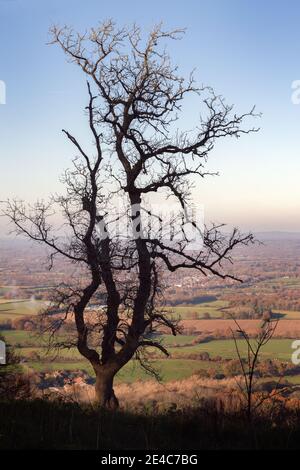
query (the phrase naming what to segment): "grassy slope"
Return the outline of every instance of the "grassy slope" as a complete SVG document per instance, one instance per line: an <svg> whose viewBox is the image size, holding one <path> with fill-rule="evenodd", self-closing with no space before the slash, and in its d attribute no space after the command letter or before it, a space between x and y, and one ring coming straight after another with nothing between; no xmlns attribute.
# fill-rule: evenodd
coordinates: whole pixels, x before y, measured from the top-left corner
<svg viewBox="0 0 300 470"><path fill-rule="evenodd" d="M22 402L23 401L1 403L2 417L0 421L0 449L93 449L114 451L115 450L138 449L151 450L176 449L176 453L192 449L196 450L207 449L300 449L300 426L299 417L295 419L280 420L274 425L274 419L267 415L255 422L255 439L252 431L240 414L226 413L207 405L202 408L180 412L154 414L149 412L138 414L122 411L115 413L97 411L90 406L80 407L76 404L36 401Z"/></svg>

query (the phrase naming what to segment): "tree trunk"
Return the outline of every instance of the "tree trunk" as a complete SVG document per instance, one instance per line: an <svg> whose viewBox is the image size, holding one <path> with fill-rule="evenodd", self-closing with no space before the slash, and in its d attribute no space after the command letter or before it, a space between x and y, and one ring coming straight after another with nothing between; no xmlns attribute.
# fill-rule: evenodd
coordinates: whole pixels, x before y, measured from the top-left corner
<svg viewBox="0 0 300 470"><path fill-rule="evenodd" d="M117 398L115 395L113 387L114 373L101 370L96 372L96 378L95 391L96 403L102 408L107 408L113 410L117 409L119 407L119 403Z"/></svg>

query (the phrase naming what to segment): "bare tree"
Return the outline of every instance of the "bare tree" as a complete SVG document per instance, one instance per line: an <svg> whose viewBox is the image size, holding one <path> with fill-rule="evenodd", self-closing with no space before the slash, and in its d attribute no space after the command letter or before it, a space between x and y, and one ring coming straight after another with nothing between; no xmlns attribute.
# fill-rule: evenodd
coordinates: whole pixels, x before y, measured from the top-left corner
<svg viewBox="0 0 300 470"><path fill-rule="evenodd" d="M65 173L66 195L53 197L49 204L39 202L31 208L15 201L8 202L7 214L16 226L18 232L49 247L51 266L56 255L61 255L82 269L82 279L58 288L52 308L51 329L57 332L70 318L75 320L78 351L91 363L96 375L96 396L100 405L113 407L118 404L113 389L113 381L117 372L135 356L147 370L153 372L151 364L147 361L146 348L157 348L164 354L168 354L163 344L149 334L157 329L170 330L175 336L179 327L163 312L164 271L173 273L179 270L198 270L201 274L236 279L227 269L232 250L238 245L246 245L253 242L253 235L243 235L236 229L226 235L221 224L203 228L187 214L193 182L210 174L205 168L207 157L219 138L236 137L256 130L243 127L245 118L256 116L253 109L247 114L239 115L208 87L197 88L192 75L186 80L179 75L165 49L165 40L179 40L183 31L177 30L166 32L158 25L144 40L138 26L119 29L110 20L82 35L67 28L52 27L52 44L58 44L70 60L79 66L88 78L88 97L87 116L94 147L90 152L69 131L63 131L78 153L72 169ZM173 197L179 207L172 221L171 240L166 240L164 219L148 207L145 200L157 192L162 197ZM179 119L184 97L191 94L200 100L202 116L194 131L178 131ZM69 231L63 236L56 232L51 222L51 215L57 204L62 211ZM202 243L199 249L191 248L190 239L184 227L187 223L200 235ZM102 291L106 305L101 309L92 307ZM122 215L113 209L113 199L123 203ZM115 228L121 223L131 229L128 236ZM61 315L53 315L53 310L60 311Z"/></svg>
<svg viewBox="0 0 300 470"><path fill-rule="evenodd" d="M267 319L263 319L257 335L254 339L251 339L245 330L241 328L236 319L232 317L237 327L236 331L232 330L232 334L236 351L241 369L243 380L243 386L238 383L241 392L245 399L246 404L245 408L247 419L251 424L253 417L253 413L262 405L265 400L269 398L269 394L263 394L258 400L254 401L255 387L255 380L261 352L262 348L272 339L278 324L278 320ZM236 332L242 338L246 346L246 359L242 355L237 340Z"/></svg>

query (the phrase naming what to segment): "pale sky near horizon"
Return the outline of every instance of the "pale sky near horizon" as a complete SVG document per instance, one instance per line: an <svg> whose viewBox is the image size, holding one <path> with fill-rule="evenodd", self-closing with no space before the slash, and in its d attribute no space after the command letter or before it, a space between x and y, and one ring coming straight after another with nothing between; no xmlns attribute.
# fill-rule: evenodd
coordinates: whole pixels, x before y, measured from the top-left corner
<svg viewBox="0 0 300 470"><path fill-rule="evenodd" d="M171 0L144 2L135 1L59 0L44 1L32 0L0 0L0 79L6 83L7 91L6 105L0 105L0 201L13 196L30 200L45 197L59 188L58 178L75 153L60 131L63 127L85 138L83 110L86 103L85 77L74 65L67 63L60 48L47 45L49 27L53 24L68 24L81 31L111 17L120 25L137 22L147 31L154 24L162 20L166 28L186 27L187 31L182 41L170 45L171 56L186 76L194 67L199 83L213 86L216 92L223 95L229 104L234 103L238 113L249 111L254 103L263 117L252 124L262 127L259 133L219 142L208 163L208 169L220 171L220 176L199 181L195 192L196 200L204 205L206 220L238 225L244 230L265 231L273 230L288 231L300 231L300 106L291 103L292 82L300 79L300 2L296 0L279 1L275 0L216 0L212 2L193 0L182 2ZM196 100L193 107L189 105L185 119L188 127L198 124L194 119L199 111ZM4 220L0 218L1 234L5 233Z"/></svg>

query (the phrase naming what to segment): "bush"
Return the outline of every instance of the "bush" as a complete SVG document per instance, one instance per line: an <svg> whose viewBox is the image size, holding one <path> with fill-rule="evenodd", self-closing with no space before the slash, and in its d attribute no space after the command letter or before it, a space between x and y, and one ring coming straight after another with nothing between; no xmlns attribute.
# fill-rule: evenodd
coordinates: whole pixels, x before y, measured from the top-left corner
<svg viewBox="0 0 300 470"><path fill-rule="evenodd" d="M210 316L209 312L204 312L203 315L203 319L211 319L211 314Z"/></svg>
<svg viewBox="0 0 300 470"><path fill-rule="evenodd" d="M239 375L243 374L242 373L241 365L238 359L234 360L231 360L225 363L223 367L224 372L226 376L230 376L231 377Z"/></svg>
<svg viewBox="0 0 300 470"><path fill-rule="evenodd" d="M6 365L0 367L0 399L3 400L19 399L28 398L31 396L31 386L28 377L24 375L22 369L20 365L20 357L17 355L12 347L8 346L6 352ZM0 334L0 339L3 340L3 336L2 338Z"/></svg>
<svg viewBox="0 0 300 470"><path fill-rule="evenodd" d="M196 371L195 374L197 376L200 378L209 378L209 374L207 370L203 369L200 369Z"/></svg>

